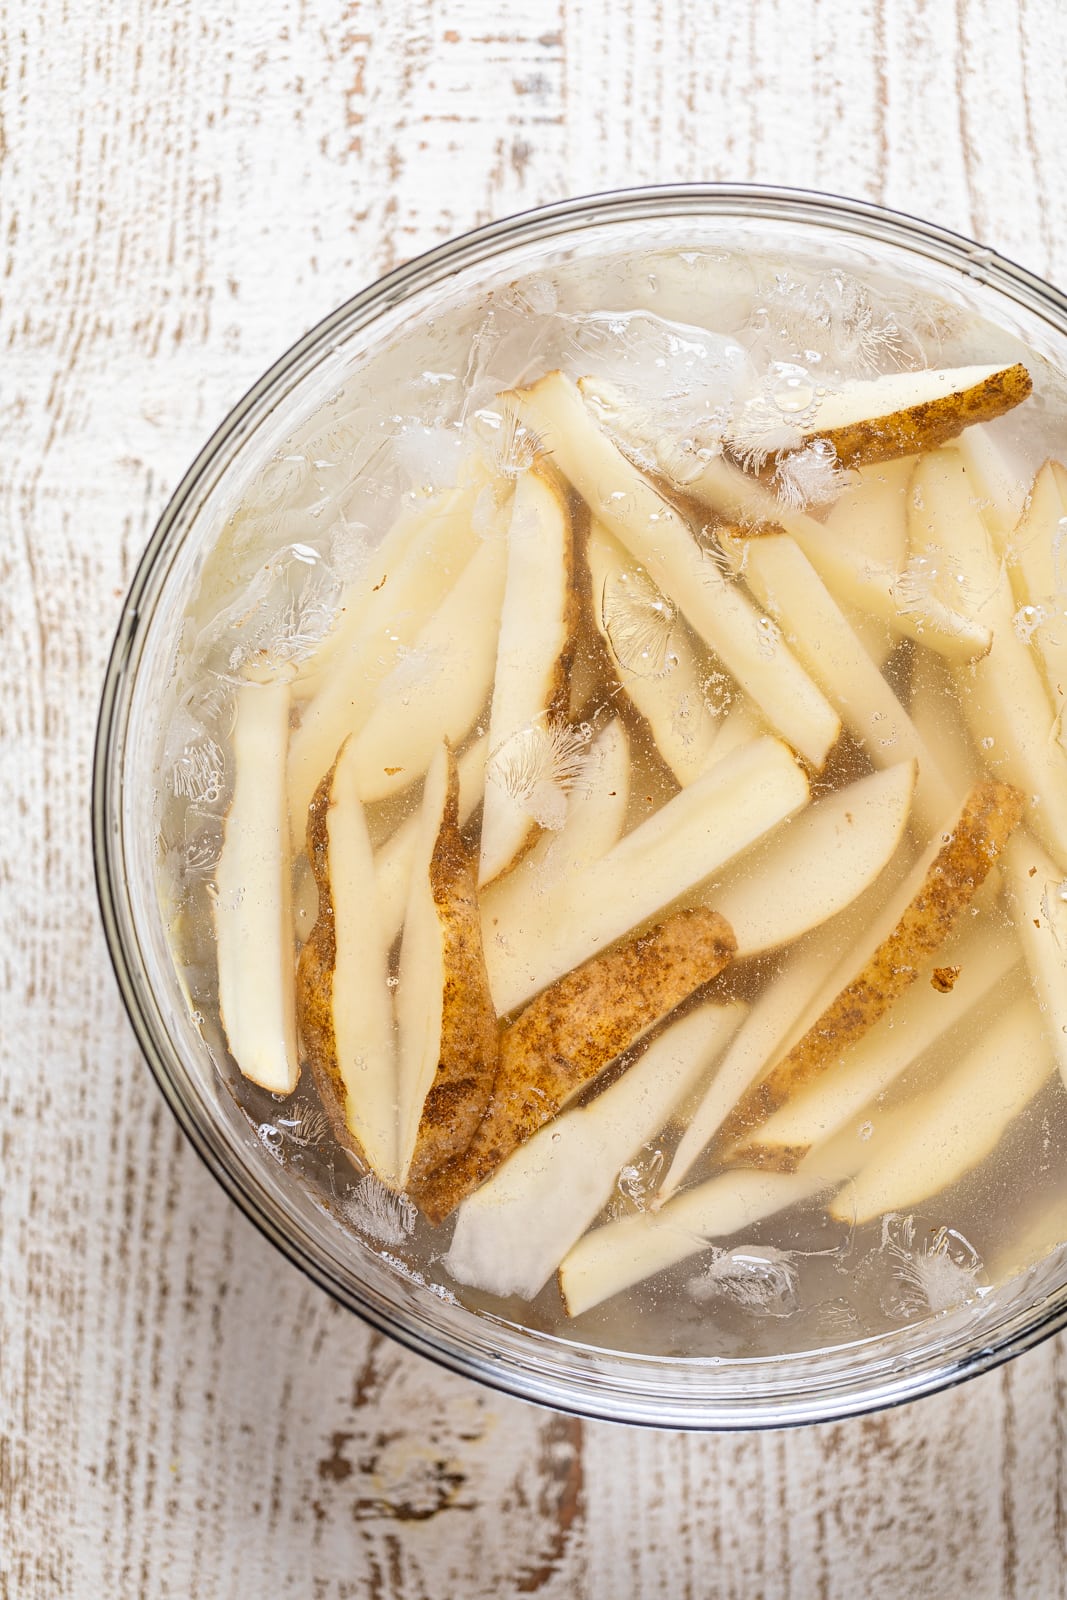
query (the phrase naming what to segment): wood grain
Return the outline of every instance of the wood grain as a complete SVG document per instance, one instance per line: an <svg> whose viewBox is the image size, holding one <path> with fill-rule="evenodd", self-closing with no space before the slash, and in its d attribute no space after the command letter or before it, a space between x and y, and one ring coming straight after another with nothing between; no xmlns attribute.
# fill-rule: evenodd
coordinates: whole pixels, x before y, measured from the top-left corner
<svg viewBox="0 0 1067 1600"><path fill-rule="evenodd" d="M691 1437L583 1424L492 1395L384 1343L301 1279L236 1213L181 1141L131 1042L97 927L87 832L89 765L97 692L121 595L157 514L201 440L263 367L317 318L385 267L475 223L543 201L621 184L694 178L763 180L860 194L956 226L1061 281L1067 278L1067 102L1062 83L1067 13L1053 0L535 0L508 12L483 0L266 0L236 6L133 0L116 7L10 0L0 17L0 617L5 672L0 714L0 1050L0 1597L4 1600L248 1600L421 1600L421 1596L760 1597L770 1600L1067 1596L1067 1344L1053 1340L1003 1371L896 1413L786 1435Z"/></svg>

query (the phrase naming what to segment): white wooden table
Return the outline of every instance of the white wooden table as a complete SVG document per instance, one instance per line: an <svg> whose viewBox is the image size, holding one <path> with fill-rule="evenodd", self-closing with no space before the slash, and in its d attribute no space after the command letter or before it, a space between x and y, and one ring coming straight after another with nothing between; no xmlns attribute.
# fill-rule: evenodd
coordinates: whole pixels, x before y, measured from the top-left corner
<svg viewBox="0 0 1067 1600"><path fill-rule="evenodd" d="M389 1346L304 1281L239 1216L181 1140L132 1043L97 925L88 837L89 764L96 699L119 601L156 516L197 445L260 370L309 325L385 267L475 223L548 199L635 182L704 178L774 181L858 195L933 217L1067 283L1067 14L1060 0L536 0L514 8L483 0L8 0L0 17L0 630L5 668L0 728L0 1049L0 1597L4 1600L248 1600L421 1600L422 1596L667 1597L1053 1597L1067 1595L1067 1341L1053 1340L1003 1371L897 1413L792 1434L696 1438L584 1424L495 1396Z"/></svg>

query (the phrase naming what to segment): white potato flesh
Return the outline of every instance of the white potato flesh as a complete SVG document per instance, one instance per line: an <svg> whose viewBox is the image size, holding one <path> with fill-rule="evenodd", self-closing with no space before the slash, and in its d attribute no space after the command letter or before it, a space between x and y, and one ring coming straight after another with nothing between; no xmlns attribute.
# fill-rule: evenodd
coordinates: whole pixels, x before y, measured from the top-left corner
<svg viewBox="0 0 1067 1600"><path fill-rule="evenodd" d="M760 528L782 529L793 537L840 604L868 613L899 637L908 637L954 660L967 661L989 650L989 631L931 596L909 596L903 605L897 573L828 533L827 528L808 514L783 505L769 488L721 455L698 463L678 477L672 440L662 438L656 428L649 428L647 412L635 413L608 384L583 380L582 391L599 417L636 452L654 457L668 481L683 493L760 538Z"/></svg>
<svg viewBox="0 0 1067 1600"><path fill-rule="evenodd" d="M660 1209L623 1217L586 1234L563 1260L559 1273L560 1289L568 1315L576 1317L600 1303L706 1250L712 1242L727 1238L795 1204L807 1201L827 1187L826 1179L806 1173L786 1175L733 1170L677 1195Z"/></svg>
<svg viewBox="0 0 1067 1600"><path fill-rule="evenodd" d="M362 727L374 704L375 690L410 646L464 570L479 542L475 524L475 507L489 480L472 469L470 481L442 496L416 525L417 539L397 538L398 550L388 542L385 561L372 560L368 576L380 574L355 604L353 622L343 624L348 649L331 649L332 671L323 675L318 692L301 707L300 723L291 736L288 758L288 785L291 835L295 852L303 848L308 808L319 782L330 768L343 741Z"/></svg>
<svg viewBox="0 0 1067 1600"><path fill-rule="evenodd" d="M411 881L412 869L420 826L420 812L415 812L401 823L376 852L375 863L379 912L388 943L392 943L401 928ZM465 826L482 800L489 737L483 734L475 740L458 760L459 790L459 826Z"/></svg>
<svg viewBox="0 0 1067 1600"><path fill-rule="evenodd" d="M840 731L839 719L767 621L699 546L690 527L598 427L576 387L558 371L508 398L522 422L538 435L553 461L587 503L594 517L606 526L675 606L740 686L758 703L769 725L816 769L821 768Z"/></svg>
<svg viewBox="0 0 1067 1600"><path fill-rule="evenodd" d="M443 737L455 745L461 745L486 703L492 685L506 565L506 543L496 533L481 542L457 582L413 641L410 654L400 661L375 691L373 709L355 739L364 802L380 801L396 795L423 776Z"/></svg>
<svg viewBox="0 0 1067 1600"><path fill-rule="evenodd" d="M530 796L515 792L506 781L508 741L528 733L562 710L559 702L564 683L565 661L573 630L571 518L561 492L548 480L529 470L517 480L507 535L507 560L489 725L489 756L481 833L479 883L484 886L509 869L538 828Z"/></svg>
<svg viewBox="0 0 1067 1600"><path fill-rule="evenodd" d="M907 521L906 494L915 465L914 456L858 469L853 482L846 486L825 519L824 526L828 535L891 572L898 572L904 564L907 552Z"/></svg>
<svg viewBox="0 0 1067 1600"><path fill-rule="evenodd" d="M592 742L580 782L568 794L566 818L559 833L543 835L509 875L488 887L481 896L483 927L524 921L531 935L537 929L542 940L550 940L553 921L553 893L572 876L607 853L619 841L626 817L631 783L631 744L621 720L613 719Z"/></svg>
<svg viewBox="0 0 1067 1600"><path fill-rule="evenodd" d="M335 768L326 823L330 896L333 909L335 955L332 979L332 1018L337 1067L344 1085L346 1120L375 1173L390 1187L397 1181L397 1078L395 1026L388 967L392 935L384 922L379 899L375 861L363 808L358 796L358 771L351 741L340 754Z"/></svg>
<svg viewBox="0 0 1067 1600"><path fill-rule="evenodd" d="M1005 853L1007 895L1048 1038L1064 1082L1067 1087L1067 876L1030 835L1020 829L1008 844Z"/></svg>
<svg viewBox="0 0 1067 1600"><path fill-rule="evenodd" d="M702 681L706 671L683 624L675 617L671 626L673 609L602 524L593 522L586 545L594 620L625 693L648 727L658 751L682 787L693 781L707 766L716 742L717 723L708 706Z"/></svg>
<svg viewBox="0 0 1067 1600"><path fill-rule="evenodd" d="M1055 739L1056 713L1031 650L1017 634L1013 621L1014 603L1007 575L994 550L961 457L948 449L925 459L915 473L909 528L913 561L922 561L929 580L952 588L959 595L959 605L991 627L992 643L986 656L956 670L962 708L987 769L1021 789L1028 801L1027 822L1067 871L1067 750Z"/></svg>
<svg viewBox="0 0 1067 1600"><path fill-rule="evenodd" d="M761 604L775 617L790 648L816 681L874 767L883 768L913 758L918 764L918 787L922 805L936 817L950 809L954 796L932 750L923 741L903 705L870 657L819 576L790 535L769 535L753 540L724 539L723 545L732 563Z"/></svg>
<svg viewBox="0 0 1067 1600"><path fill-rule="evenodd" d="M223 828L223 845L217 869L214 911L220 1013L230 1051L244 1076L275 1094L290 1094L300 1077L295 1018L294 957L288 817L285 784L285 757L289 733L290 690L286 682L242 684L236 691L233 742L234 790Z"/></svg>
<svg viewBox="0 0 1067 1600"><path fill-rule="evenodd" d="M706 1004L667 1027L620 1079L587 1104L558 1116L512 1154L490 1180L462 1203L445 1265L456 1280L498 1295L520 1294L532 1299L610 1198L621 1168L663 1128L678 1105L706 1074L745 1014L743 1005Z"/></svg>
<svg viewBox="0 0 1067 1600"><path fill-rule="evenodd" d="M1067 701L1067 470L1058 462L1049 461L1038 471L1022 515L1012 535L1009 548L1009 572L1020 611L1016 613L1016 623L1028 637L1041 663L1055 713L1061 718ZM1061 742L1064 736L1061 720Z"/></svg>
<svg viewBox="0 0 1067 1600"><path fill-rule="evenodd" d="M925 1203L971 1171L994 1150L1007 1128L1039 1092L1054 1069L1052 1053L1032 997L1022 994L988 1025L981 1039L939 1083L886 1117L882 1130L876 1125L865 1144L856 1133L852 1149L860 1159L854 1177L838 1193L828 1209L833 1217L859 1224L889 1212L905 1211ZM812 1152L796 1176L836 1158L837 1148L848 1149L844 1138L840 1146Z"/></svg>
<svg viewBox="0 0 1067 1600"><path fill-rule="evenodd" d="M785 1102L758 1131L752 1141L739 1146L735 1156L740 1164L768 1165L773 1170L784 1158L795 1164L809 1149L828 1139L864 1107L872 1103L952 1029L960 1025L1019 961L1019 947L1006 931L984 922L967 928L938 954L937 966L958 973L949 992L940 992L931 981L933 965L857 1043L845 1050L833 1070Z"/></svg>
<svg viewBox="0 0 1067 1600"><path fill-rule="evenodd" d="M531 928L525 914L483 913L483 937L490 984L498 1013L504 1015L658 912L805 805L809 796L808 783L788 748L778 740L766 736L732 753L659 809L598 861L571 875L552 896L552 940L547 942L542 927Z"/></svg>
<svg viewBox="0 0 1067 1600"><path fill-rule="evenodd" d="M978 499L978 506L998 552L1005 553L1023 510L1026 497L1023 472L1011 459L995 429L983 424L975 424L965 429L953 445L962 457Z"/></svg>
<svg viewBox="0 0 1067 1600"><path fill-rule="evenodd" d="M700 895L701 901L721 912L733 929L738 942L739 959L791 942L845 908L874 880L890 860L901 840L915 788L915 763L902 762L879 773L872 774L819 800Z"/></svg>

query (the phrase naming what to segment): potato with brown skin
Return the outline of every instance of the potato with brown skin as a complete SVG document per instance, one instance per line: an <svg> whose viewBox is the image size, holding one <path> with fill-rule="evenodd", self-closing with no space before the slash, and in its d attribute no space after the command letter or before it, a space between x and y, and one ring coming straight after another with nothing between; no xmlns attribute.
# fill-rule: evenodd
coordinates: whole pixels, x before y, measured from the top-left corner
<svg viewBox="0 0 1067 1600"><path fill-rule="evenodd" d="M477 895L477 855L461 835L458 821L459 783L456 757L446 741L428 772L401 953L397 997L400 1049L400 1177L406 1186L416 1190L432 1171L467 1149L481 1120L493 1085L498 1064L499 1028L488 985Z"/></svg>
<svg viewBox="0 0 1067 1600"><path fill-rule="evenodd" d="M975 785L956 824L925 875L923 884L888 937L884 939L860 972L841 991L775 1068L745 1095L720 1130L718 1147L725 1150L752 1133L795 1092L831 1068L845 1048L863 1035L918 976L924 965L941 945L983 881L1022 816L1024 796L1015 788L991 779Z"/></svg>
<svg viewBox="0 0 1067 1600"><path fill-rule="evenodd" d="M561 1110L571 1097L698 988L715 978L731 959L736 942L725 919L704 907L676 913L648 932L596 956L543 991L503 1033L499 1067L488 1107L467 1152L432 1177L414 1196L422 1211L434 1223L442 1221L461 1200L489 1177L511 1153Z"/></svg>

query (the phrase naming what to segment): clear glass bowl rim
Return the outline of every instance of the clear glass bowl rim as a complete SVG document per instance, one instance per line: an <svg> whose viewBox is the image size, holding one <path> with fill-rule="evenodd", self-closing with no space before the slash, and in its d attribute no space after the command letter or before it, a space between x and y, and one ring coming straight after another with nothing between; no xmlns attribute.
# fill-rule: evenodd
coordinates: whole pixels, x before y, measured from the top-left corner
<svg viewBox="0 0 1067 1600"><path fill-rule="evenodd" d="M763 185L718 183L666 185L618 190L556 202L484 225L419 255L367 286L312 328L273 364L235 405L198 454L165 507L131 581L120 615L102 689L92 775L92 841L97 892L107 945L125 1007L145 1060L182 1130L215 1179L265 1237L314 1282L371 1325L422 1356L507 1394L591 1418L673 1429L726 1430L779 1427L843 1419L917 1399L990 1369L1067 1327L1067 1284L970 1339L929 1350L899 1373L883 1358L875 1368L842 1373L819 1389L765 1389L731 1400L702 1395L697 1387L636 1382L620 1371L616 1382L577 1361L566 1375L538 1359L486 1354L405 1310L348 1292L305 1241L294 1236L285 1217L230 1159L231 1154L205 1107L186 1101L167 1063L169 1040L155 1006L122 871L120 761L136 663L138 635L163 587L174 551L196 522L188 507L222 474L278 397L295 387L336 340L350 338L382 311L505 249L547 238L561 239L592 225L688 216L753 218L832 229L852 239L894 245L980 280L1067 336L1067 296L1030 271L967 238L915 217L863 201L807 190ZM673 1365L639 1358L653 1374ZM605 1351L604 1359L624 1368L628 1358ZM526 1335L528 1342L544 1347L541 1335ZM875 1341L883 1351L892 1339Z"/></svg>

